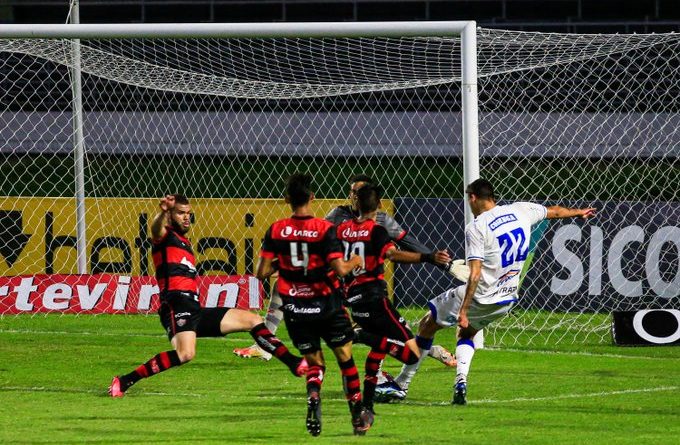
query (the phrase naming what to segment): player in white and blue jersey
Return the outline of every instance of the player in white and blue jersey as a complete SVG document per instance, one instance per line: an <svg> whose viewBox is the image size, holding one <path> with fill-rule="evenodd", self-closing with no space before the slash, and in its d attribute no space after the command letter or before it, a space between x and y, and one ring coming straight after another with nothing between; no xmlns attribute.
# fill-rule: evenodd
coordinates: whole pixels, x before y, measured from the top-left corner
<svg viewBox="0 0 680 445"><path fill-rule="evenodd" d="M475 218L465 229L466 261L471 273L466 284L446 291L428 302L429 311L420 322L418 335L421 357L425 357L437 331L444 328L458 325L458 340L455 353L457 361L457 373L452 403L462 405L466 404L467 380L471 361L475 351L472 339L476 333L495 320L506 315L517 302L521 271L529 252L532 227L545 219L580 217L586 219L595 215L595 208L572 209L556 206L545 207L539 204L519 202L508 205L497 205L492 184L485 179L478 179L467 187L466 192L470 207ZM422 360L417 363L402 367L402 371L393 382L377 388L377 393L382 395L376 401L388 401L392 399L402 399Z"/></svg>

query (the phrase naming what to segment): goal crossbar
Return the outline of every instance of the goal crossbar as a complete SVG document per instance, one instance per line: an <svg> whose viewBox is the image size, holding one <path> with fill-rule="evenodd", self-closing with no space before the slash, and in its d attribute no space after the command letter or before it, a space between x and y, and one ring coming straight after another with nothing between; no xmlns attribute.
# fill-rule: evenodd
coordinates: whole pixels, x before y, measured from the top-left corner
<svg viewBox="0 0 680 445"><path fill-rule="evenodd" d="M475 21L438 21L422 22L391 21L387 22L315 22L259 23L168 23L146 24L139 23L131 24L21 24L0 26L0 38L64 38L68 39L165 38L310 38L332 37L339 38L364 37L424 37L461 35L468 28L475 29Z"/></svg>

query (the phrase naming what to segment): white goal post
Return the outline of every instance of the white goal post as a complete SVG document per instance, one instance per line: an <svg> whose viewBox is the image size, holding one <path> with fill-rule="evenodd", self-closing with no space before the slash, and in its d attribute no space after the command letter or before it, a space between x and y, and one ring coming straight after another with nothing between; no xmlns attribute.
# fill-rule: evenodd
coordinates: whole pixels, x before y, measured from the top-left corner
<svg viewBox="0 0 680 445"><path fill-rule="evenodd" d="M154 198L169 192L183 192L194 200L197 216L192 238L204 276L251 274L265 227L287 211L280 198L284 178L298 169L314 173L320 214L347 201L348 179L359 172L371 175L385 188L384 206L422 243L464 255L463 225L471 219L463 187L481 175L495 183L501 202L521 200L600 208L600 216L591 223L558 222L538 227L532 239L532 261L521 290L521 306L497 326L487 330L487 343L503 345L608 342L611 311L677 307L680 285L678 207L680 123L676 97L680 89L680 37L674 34L626 35L575 35L481 29L467 22L437 22L0 25L0 167L5 174L0 183L0 270L9 282L0 286L0 304L13 297L12 313L31 310L88 312L97 302L97 287L53 286L37 302L30 275L114 274L117 287L112 311L125 311L124 298L137 286L128 276L151 276L148 224L155 210ZM387 272L391 291L400 306L417 308L409 317L418 317L427 300L451 285L450 277L430 266L397 266Z"/></svg>

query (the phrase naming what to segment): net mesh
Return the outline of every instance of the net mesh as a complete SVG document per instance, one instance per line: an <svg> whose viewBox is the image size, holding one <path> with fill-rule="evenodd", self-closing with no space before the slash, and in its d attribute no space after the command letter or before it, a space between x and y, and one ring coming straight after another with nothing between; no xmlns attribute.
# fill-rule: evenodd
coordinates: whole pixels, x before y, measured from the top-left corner
<svg viewBox="0 0 680 445"><path fill-rule="evenodd" d="M359 172L373 176L385 189L385 207L422 243L463 256L463 181L459 38L300 39L155 39L82 40L79 46L83 85L88 256L89 271L141 275L154 273L145 241L158 196L177 191L195 199L197 218L192 234L203 274L250 273L266 226L288 212L281 200L284 179L296 170L314 173L319 215L347 200L348 178ZM480 174L495 183L501 202L521 200L569 206L597 206L601 215L588 225L572 221L551 222L536 238L532 264L522 286L520 308L486 333L490 343L507 345L610 341L608 312L653 307L675 308L680 287L678 201L680 139L678 109L680 37L674 34L640 35L569 35L478 29ZM75 44L68 39L0 40L0 163L4 174L0 182L0 250L2 275L76 273L73 133L71 77ZM395 301L404 306L424 307L427 300L453 284L442 271L428 266L396 266L388 275Z"/></svg>

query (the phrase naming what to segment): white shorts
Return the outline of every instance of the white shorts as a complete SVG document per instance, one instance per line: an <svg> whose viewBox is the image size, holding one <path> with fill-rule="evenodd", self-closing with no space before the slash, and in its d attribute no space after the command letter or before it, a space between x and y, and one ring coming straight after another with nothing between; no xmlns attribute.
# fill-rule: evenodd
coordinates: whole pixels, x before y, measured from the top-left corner
<svg viewBox="0 0 680 445"><path fill-rule="evenodd" d="M428 305L437 324L446 327L454 326L458 324L458 315L465 295L466 285L462 285L448 290L429 301ZM468 310L467 316L469 321L470 326L477 330L481 330L493 321L504 316L510 312L516 301L509 301L496 304L480 304L473 299Z"/></svg>

